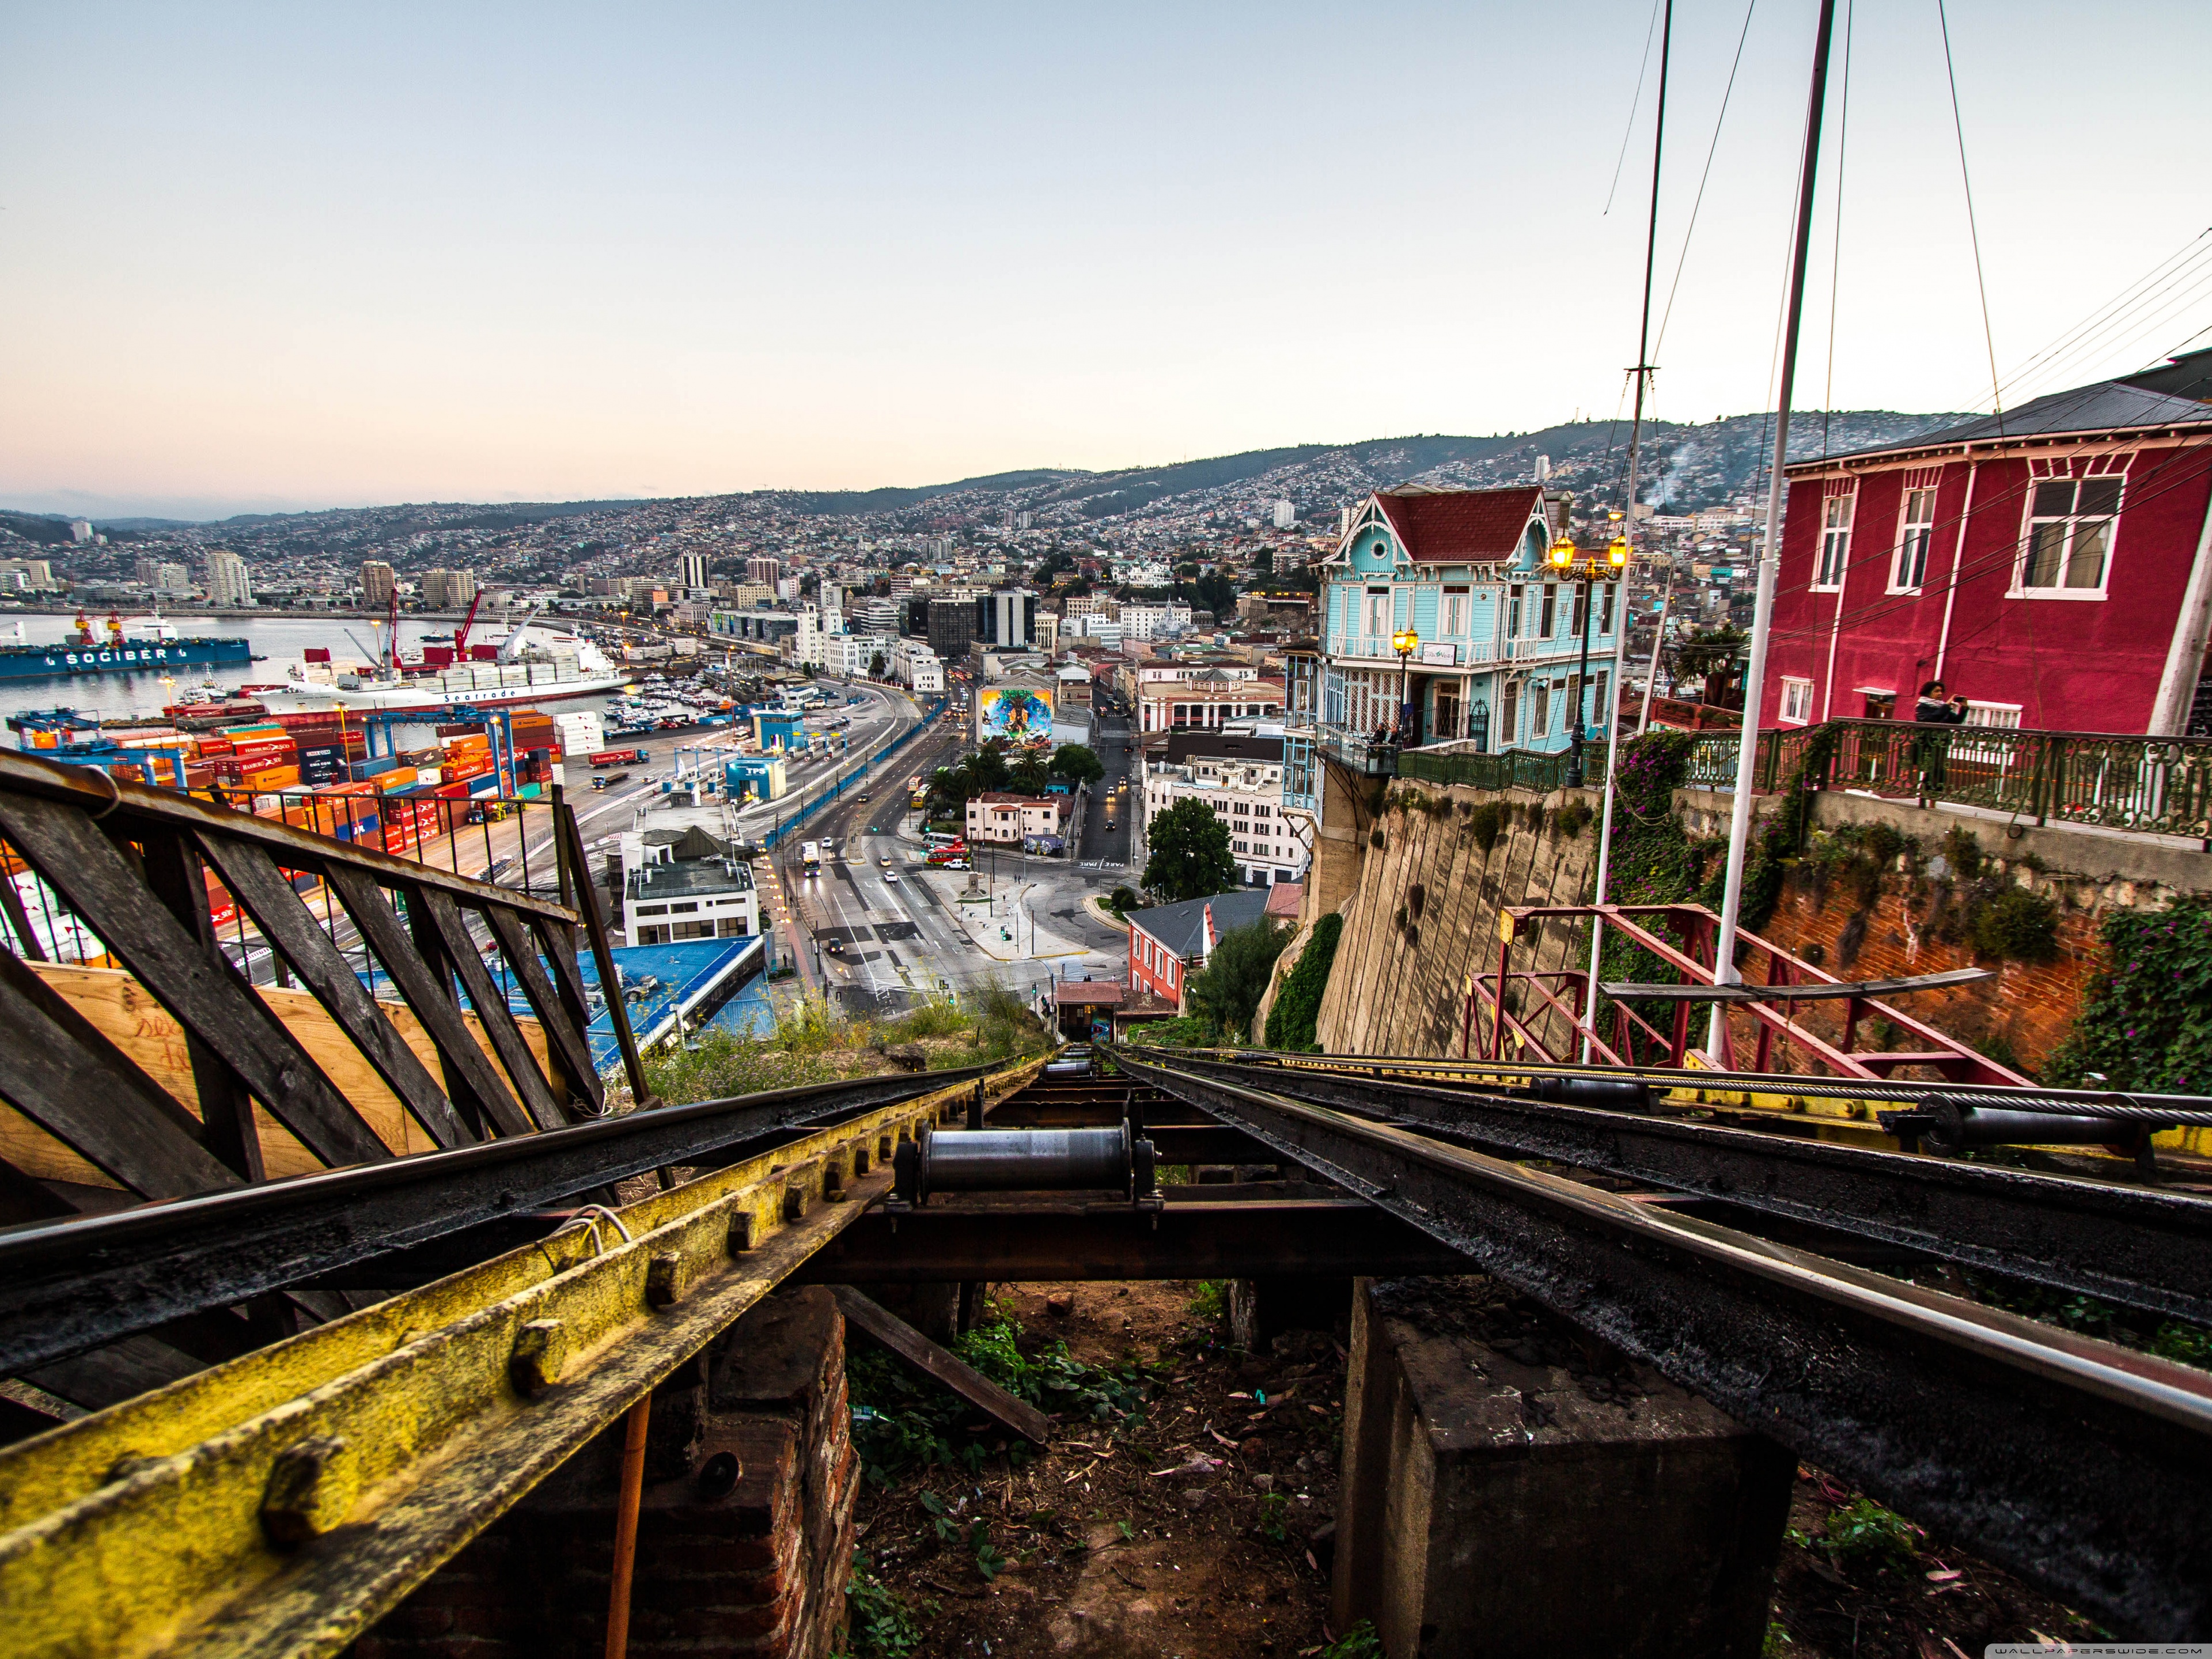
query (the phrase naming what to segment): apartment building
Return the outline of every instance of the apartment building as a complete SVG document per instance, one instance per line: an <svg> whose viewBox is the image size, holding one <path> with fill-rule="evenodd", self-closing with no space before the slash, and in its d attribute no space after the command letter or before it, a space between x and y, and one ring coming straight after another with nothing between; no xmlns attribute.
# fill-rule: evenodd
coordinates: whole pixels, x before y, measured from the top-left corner
<svg viewBox="0 0 2212 1659"><path fill-rule="evenodd" d="M1170 732L1163 755L1144 757L1138 782L1140 839L1148 844L1151 824L1159 813L1188 799L1203 802L1227 829L1242 881L1254 887L1301 881L1312 859L1315 830L1312 812L1284 802L1284 738L1203 730Z"/></svg>

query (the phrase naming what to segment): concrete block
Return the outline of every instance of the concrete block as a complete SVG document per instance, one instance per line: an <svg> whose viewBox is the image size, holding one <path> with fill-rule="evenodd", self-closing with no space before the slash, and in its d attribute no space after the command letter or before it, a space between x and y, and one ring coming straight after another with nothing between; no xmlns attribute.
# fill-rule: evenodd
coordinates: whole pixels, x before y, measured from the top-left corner
<svg viewBox="0 0 2212 1659"><path fill-rule="evenodd" d="M1480 1659L1552 1659L1567 1654L1630 1659L1753 1659L1760 1650L1796 1462L1791 1452L1480 1276L1358 1282L1355 1288L1334 1583L1335 1628L1371 1618L1392 1659L1449 1655Z"/></svg>

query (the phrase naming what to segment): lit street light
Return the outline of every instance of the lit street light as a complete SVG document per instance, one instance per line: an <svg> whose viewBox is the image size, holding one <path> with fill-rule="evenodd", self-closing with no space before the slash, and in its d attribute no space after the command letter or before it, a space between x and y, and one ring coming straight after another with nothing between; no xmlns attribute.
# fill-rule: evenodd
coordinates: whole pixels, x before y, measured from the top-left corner
<svg viewBox="0 0 2212 1659"><path fill-rule="evenodd" d="M1622 580L1629 562L1629 545L1624 536L1615 536L1602 559L1593 554L1577 566L1580 549L1564 533L1550 548L1547 557L1555 572L1584 589L1580 639L1580 664L1574 692L1573 730L1565 787L1577 789L1584 784L1584 749L1587 725L1583 716L1583 701L1589 691L1588 667L1590 624L1596 601L1597 583ZM1615 617L1615 626L1620 626L1621 618Z"/></svg>
<svg viewBox="0 0 2212 1659"><path fill-rule="evenodd" d="M1407 727L1412 724L1409 700L1409 659L1420 647L1421 641L1419 634L1409 628L1399 631L1393 635L1390 645L1401 661L1401 678L1397 727L1397 741L1400 747L1406 746Z"/></svg>

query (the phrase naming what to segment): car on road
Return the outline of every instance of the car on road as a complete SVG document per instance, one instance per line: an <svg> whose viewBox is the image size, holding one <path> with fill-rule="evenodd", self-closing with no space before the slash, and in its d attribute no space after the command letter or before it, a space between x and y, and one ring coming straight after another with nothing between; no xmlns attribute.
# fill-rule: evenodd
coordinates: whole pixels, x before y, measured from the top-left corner
<svg viewBox="0 0 2212 1659"><path fill-rule="evenodd" d="M863 791L856 796L857 802L866 803L871 799L870 793Z"/></svg>
<svg viewBox="0 0 2212 1659"><path fill-rule="evenodd" d="M842 955L843 949L843 942L836 937L831 937L822 942L824 952L834 957Z"/></svg>
<svg viewBox="0 0 2212 1659"><path fill-rule="evenodd" d="M888 868L892 865L893 860L890 856L884 855L878 858L879 866Z"/></svg>
<svg viewBox="0 0 2212 1659"><path fill-rule="evenodd" d="M883 875L883 880L888 884L896 884L900 878L899 872L895 869L887 869Z"/></svg>

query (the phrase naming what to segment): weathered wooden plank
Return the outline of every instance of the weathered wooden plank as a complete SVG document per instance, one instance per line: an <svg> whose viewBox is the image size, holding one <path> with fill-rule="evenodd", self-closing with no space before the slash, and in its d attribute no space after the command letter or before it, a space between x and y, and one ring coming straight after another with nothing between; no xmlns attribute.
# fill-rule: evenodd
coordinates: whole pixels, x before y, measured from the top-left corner
<svg viewBox="0 0 2212 1659"><path fill-rule="evenodd" d="M200 1124L88 1020L12 954L0 951L0 1097L129 1190L148 1198L172 1198L242 1185L243 1176L227 1167L200 1143Z"/></svg>
<svg viewBox="0 0 2212 1659"><path fill-rule="evenodd" d="M41 876L81 914L116 956L179 1020L238 1074L252 1095L325 1162L333 1166L382 1160L392 1153L234 972L209 960L199 942L155 899L140 876L80 808L0 792L0 829Z"/></svg>
<svg viewBox="0 0 2212 1659"><path fill-rule="evenodd" d="M847 1319L876 1340L1015 1433L1041 1446L1049 1443L1053 1426L1046 1414L1018 1399L850 1285L830 1286Z"/></svg>
<svg viewBox="0 0 2212 1659"><path fill-rule="evenodd" d="M532 931L542 947L544 958L551 964L553 978L562 1005L576 1030L583 1034L587 1049L592 1017L589 999L583 984L576 951L574 926L554 924L533 918L531 921Z"/></svg>
<svg viewBox="0 0 2212 1659"><path fill-rule="evenodd" d="M327 879L358 930L435 1045L447 1073L448 1092L457 1108L464 1105L459 1091L464 1087L501 1133L530 1133L533 1127L488 1056L472 1039L455 1002L420 954L377 884L358 872L333 868Z"/></svg>
<svg viewBox="0 0 2212 1659"><path fill-rule="evenodd" d="M17 941L17 953L31 961L40 962L46 960L46 951L29 920L20 891L3 867L0 867L0 909Z"/></svg>
<svg viewBox="0 0 2212 1659"><path fill-rule="evenodd" d="M31 971L89 1020L185 1110L196 1114L198 1097L181 1026L126 970L69 964L31 964ZM264 984L252 993L289 1030L389 1148L402 1156L438 1151L437 1143L404 1108L313 994ZM89 1184L110 1191L120 1190L116 1183L0 1097L0 1155L41 1181ZM313 1173L325 1167L278 1121L256 1105L257 1133L270 1179ZM410 1008L392 995L378 1002L380 1011L434 1078L442 1064L435 1043ZM495 1076L498 1073L487 1038L473 1015L462 1014L461 1024ZM534 1052L544 1054L546 1039L537 1020L526 1016L519 1021Z"/></svg>
<svg viewBox="0 0 2212 1659"><path fill-rule="evenodd" d="M605 919L574 812L564 804L556 812L557 832L565 838L576 884L576 895L597 974L636 1108L645 1109L653 1103L640 1053L629 1019L607 938Z"/></svg>
<svg viewBox="0 0 2212 1659"><path fill-rule="evenodd" d="M536 938L515 913L498 907L486 907L483 913L547 1036L550 1054L565 1075L568 1090L593 1116L603 1111L603 1094L581 1025L572 1023L568 1009L548 978L538 955Z"/></svg>
<svg viewBox="0 0 2212 1659"><path fill-rule="evenodd" d="M437 869L357 845L334 841L302 829L170 790L109 779L85 767L61 764L15 750L0 750L0 790L19 799L62 804L119 820L132 839L155 824L189 833L205 828L219 835L254 842L270 853L280 866L327 876L330 868L343 865L385 883L406 878L425 882L465 902L504 901L521 910L565 921L575 919L565 907L480 879Z"/></svg>
<svg viewBox="0 0 2212 1659"><path fill-rule="evenodd" d="M437 1084L371 998L358 976L265 852L258 847L204 836L200 845L228 886L274 946L290 960L293 969L386 1085L441 1148L473 1144L479 1139L459 1117Z"/></svg>
<svg viewBox="0 0 2212 1659"><path fill-rule="evenodd" d="M493 981L457 908L448 896L424 887L408 893L410 910L421 902L442 941L471 1006L492 1042L495 1051L539 1128L563 1127L570 1120L554 1097L548 1079L521 1036L503 992Z"/></svg>
<svg viewBox="0 0 2212 1659"><path fill-rule="evenodd" d="M200 1109L201 1141L218 1159L251 1182L267 1179L267 1157L251 1094L244 1079L205 1042L187 1029L181 1033ZM204 875L195 852L181 836L164 828L147 830L142 854L148 882L159 899L197 942L201 953L218 972L227 973L227 960L216 938ZM131 855L127 845L119 848L127 861Z"/></svg>

